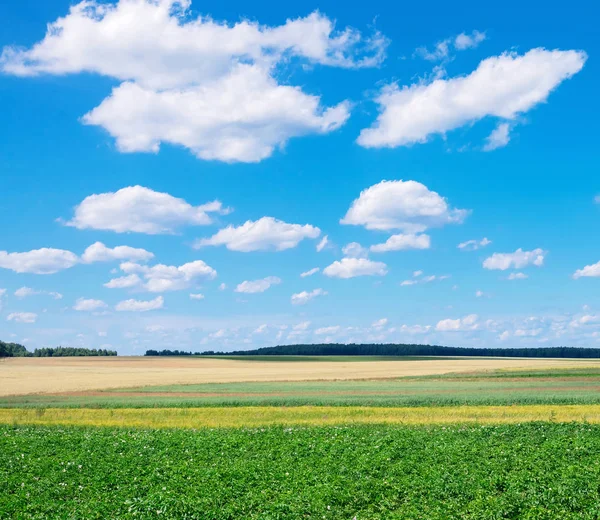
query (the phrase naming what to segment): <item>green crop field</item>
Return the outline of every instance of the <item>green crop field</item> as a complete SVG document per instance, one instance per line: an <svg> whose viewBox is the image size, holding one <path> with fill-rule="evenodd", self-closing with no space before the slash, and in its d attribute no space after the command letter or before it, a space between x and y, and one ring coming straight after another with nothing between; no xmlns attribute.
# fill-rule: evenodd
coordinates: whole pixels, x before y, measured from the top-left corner
<svg viewBox="0 0 600 520"><path fill-rule="evenodd" d="M96 428L0 427L0 518L109 518L230 519L441 519L458 518L481 519L597 519L600 515L600 427L591 425L532 423L519 425L427 427L357 426L293 428L170 430L141 430Z"/></svg>

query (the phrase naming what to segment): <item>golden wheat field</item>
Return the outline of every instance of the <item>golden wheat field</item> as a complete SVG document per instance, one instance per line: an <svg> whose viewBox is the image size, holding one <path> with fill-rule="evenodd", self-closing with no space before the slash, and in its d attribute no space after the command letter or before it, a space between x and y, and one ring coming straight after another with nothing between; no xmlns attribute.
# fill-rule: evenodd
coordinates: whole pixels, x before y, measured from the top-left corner
<svg viewBox="0 0 600 520"><path fill-rule="evenodd" d="M70 358L6 358L0 362L0 396L69 392L155 385L274 381L345 380L374 379L507 369L532 369L600 367L600 360L577 360L521 358L407 359L376 361L300 361L290 362L201 358L137 357L74 357Z"/></svg>

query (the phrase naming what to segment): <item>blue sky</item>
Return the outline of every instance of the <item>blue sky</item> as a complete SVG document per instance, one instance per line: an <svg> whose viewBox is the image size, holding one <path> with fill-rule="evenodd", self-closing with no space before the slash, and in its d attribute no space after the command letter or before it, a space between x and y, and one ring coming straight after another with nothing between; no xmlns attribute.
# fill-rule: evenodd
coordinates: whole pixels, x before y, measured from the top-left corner
<svg viewBox="0 0 600 520"><path fill-rule="evenodd" d="M558 13L539 3L508 3L499 11L477 2L392 6L386 1L342 6L338 3L212 3L136 0L83 4L29 0L0 6L0 113L0 210L4 217L0 245L0 338L34 347L63 345L116 348L121 354L138 354L149 348L232 350L295 342L352 341L405 342L474 346L600 345L600 184L596 121L599 112L596 19L591 3L576 3Z"/></svg>

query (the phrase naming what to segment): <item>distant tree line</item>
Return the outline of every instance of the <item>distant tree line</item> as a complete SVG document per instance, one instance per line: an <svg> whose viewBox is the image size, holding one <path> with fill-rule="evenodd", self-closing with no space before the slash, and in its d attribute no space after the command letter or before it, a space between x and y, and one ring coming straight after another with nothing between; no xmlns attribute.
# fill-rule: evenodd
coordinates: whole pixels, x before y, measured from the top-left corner
<svg viewBox="0 0 600 520"><path fill-rule="evenodd" d="M5 357L59 357L76 356L80 357L85 356L117 356L117 352L112 350L102 349L92 349L77 347L60 347L35 349L33 352L29 352L24 346L16 343L7 343L0 341L0 358Z"/></svg>
<svg viewBox="0 0 600 520"><path fill-rule="evenodd" d="M226 355L231 356L273 355L340 356L467 356L514 357L557 358L600 358L600 349L596 348L574 347L543 347L521 348L480 348L450 347L433 345L411 344L298 344L267 347L246 351L220 352L208 351L196 353L174 350L147 350L145 356L187 356L191 355L208 356Z"/></svg>
<svg viewBox="0 0 600 520"><path fill-rule="evenodd" d="M0 357L24 357L29 354L24 346L16 343L7 343L0 341Z"/></svg>

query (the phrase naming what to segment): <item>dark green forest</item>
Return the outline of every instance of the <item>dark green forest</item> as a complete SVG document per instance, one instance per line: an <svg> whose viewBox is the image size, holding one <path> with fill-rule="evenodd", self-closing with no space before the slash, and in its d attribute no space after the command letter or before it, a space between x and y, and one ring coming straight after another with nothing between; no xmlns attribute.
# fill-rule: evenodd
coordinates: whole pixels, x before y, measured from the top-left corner
<svg viewBox="0 0 600 520"><path fill-rule="evenodd" d="M29 352L24 346L16 343L6 343L0 340L0 358L5 357L48 357L87 356L116 356L118 352L105 349L91 349L76 347L60 347L35 349L33 352Z"/></svg>
<svg viewBox="0 0 600 520"><path fill-rule="evenodd" d="M297 344L258 348L254 350L225 352L208 351L196 353L174 350L147 350L145 356L184 356L188 355L209 356L237 356L270 355L279 356L283 355L330 356L446 356L454 357L459 356L524 357L551 358L600 358L600 349L596 348L570 347L500 348L471 348L413 344Z"/></svg>

